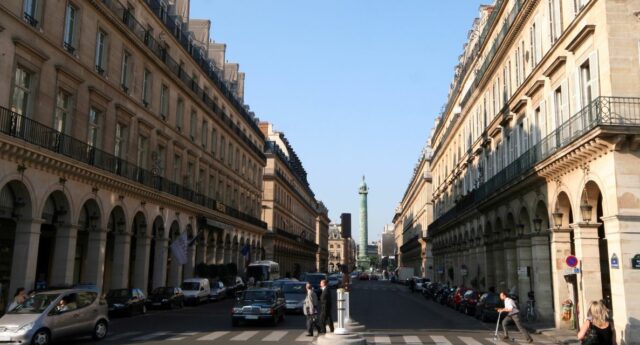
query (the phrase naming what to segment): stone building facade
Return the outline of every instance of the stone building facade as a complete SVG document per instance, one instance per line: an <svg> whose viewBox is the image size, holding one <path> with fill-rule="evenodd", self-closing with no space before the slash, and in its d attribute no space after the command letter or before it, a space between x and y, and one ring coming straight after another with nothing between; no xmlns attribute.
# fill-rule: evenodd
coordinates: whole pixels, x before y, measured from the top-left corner
<svg viewBox="0 0 640 345"><path fill-rule="evenodd" d="M317 231L326 232L328 237L328 212L322 202L316 200L307 180L307 174L299 158L284 134L274 130L272 124L264 122L259 125L267 140L266 149L267 164L264 173L263 219L268 225L268 232L264 238L264 246L267 259L273 260L279 263L281 273L286 276L297 277L302 273L316 271L322 260L323 251L326 251L326 242Z"/></svg>
<svg viewBox="0 0 640 345"><path fill-rule="evenodd" d="M262 258L262 238L267 230L260 218L262 198L262 175L265 164L264 141L253 114L248 112L242 101L243 76L234 64L225 63L224 46L209 40L209 22L188 19L188 0L141 0L122 3L116 0L92 1L66 1L19 0L0 3L0 75L5 82L0 84L0 278L4 298L18 287L33 288L36 281L56 286L93 282L100 289L135 287L148 291L156 286L179 285L183 278L192 276L196 263L237 263ZM185 232L193 244L188 248L187 263L181 266L170 252L170 244ZM242 247L251 248L250 257L240 255Z"/></svg>
<svg viewBox="0 0 640 345"><path fill-rule="evenodd" d="M393 219L397 252L396 260L399 267L413 267L416 276L433 278L433 264L431 256L431 249L426 241L428 224L433 220L432 191L432 184L429 159L431 154L431 149L427 144L421 153L417 164L413 172L412 178L396 211Z"/></svg>
<svg viewBox="0 0 640 345"><path fill-rule="evenodd" d="M632 268L632 260L640 251L640 185L635 168L639 165L640 102L639 19L640 1L574 0L497 0L490 6L482 6L479 18L475 21L455 72L448 99L431 142L434 151L431 163L434 186L434 221L428 226L427 241L432 247L438 280L484 288L516 289L524 311L528 291L535 292L537 312L543 321L564 328L584 322L588 302L601 299L612 308L619 342L623 344L637 343L640 338L640 305L635 301L634 292L640 288L640 270ZM579 259L577 270L570 269L564 261L571 254Z"/></svg>

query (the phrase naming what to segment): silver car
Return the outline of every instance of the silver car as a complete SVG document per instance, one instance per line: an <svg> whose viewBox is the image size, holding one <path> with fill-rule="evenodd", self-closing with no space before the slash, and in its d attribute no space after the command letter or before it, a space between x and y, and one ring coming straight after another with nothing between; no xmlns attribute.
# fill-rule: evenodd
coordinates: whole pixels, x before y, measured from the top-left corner
<svg viewBox="0 0 640 345"><path fill-rule="evenodd" d="M303 308L304 300L306 296L306 283L302 282L292 282L294 281L284 283L282 288L285 298L285 308L287 312L303 313Z"/></svg>
<svg viewBox="0 0 640 345"><path fill-rule="evenodd" d="M95 340L100 340L106 337L109 323L107 303L99 297L97 292L84 289L66 289L41 292L36 294L5 314L0 320L0 343L46 345L64 338L82 335L92 335Z"/></svg>

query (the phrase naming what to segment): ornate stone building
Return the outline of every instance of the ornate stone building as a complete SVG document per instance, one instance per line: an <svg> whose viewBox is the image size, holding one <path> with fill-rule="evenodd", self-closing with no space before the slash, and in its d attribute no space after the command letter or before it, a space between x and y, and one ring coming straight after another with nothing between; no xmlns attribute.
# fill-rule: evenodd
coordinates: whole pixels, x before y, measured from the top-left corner
<svg viewBox="0 0 640 345"><path fill-rule="evenodd" d="M244 260L261 258L262 238L267 226L260 219L262 196L262 172L265 165L264 140L255 119L243 103L243 75L236 64L225 63L224 45L209 41L210 21L188 19L188 0L80 1L17 0L0 2L0 75L4 81L0 86L0 283L5 296L18 287L33 288L36 281L44 281L50 286L92 282L101 289L135 287L147 291L156 286L178 285L184 277L192 276L195 263L237 263L242 268ZM180 265L170 253L170 244L185 231L195 242L188 250L187 264ZM240 255L242 247L251 248L250 257Z"/></svg>
<svg viewBox="0 0 640 345"><path fill-rule="evenodd" d="M447 102L431 142L434 151L431 163L434 186L435 219L428 227L427 242L432 244L438 280L486 289L491 286L503 289L517 288L524 309L528 291L534 291L538 314L545 321L562 328L583 322L589 301L603 299L612 309L619 342L629 344L640 338L640 306L633 294L640 288L640 271L632 266L633 259L640 251L640 185L636 168L640 163L638 148L640 129L640 64L638 50L640 38L639 1L574 0L500 0L481 8L480 18L475 21L457 67ZM564 261L571 254L579 259L577 269L570 269ZM568 319L562 306L574 305Z"/></svg>
<svg viewBox="0 0 640 345"><path fill-rule="evenodd" d="M298 277L300 273L316 271L321 263L324 252L328 256L327 248L328 226L329 221L326 208L321 202L316 200L307 180L307 174L299 158L283 133L274 130L272 124L264 122L259 125L267 140L266 151L267 163L264 176L263 218L268 225L269 230L264 239L264 244L267 259L274 260L280 264L280 270L283 275Z"/></svg>
<svg viewBox="0 0 640 345"><path fill-rule="evenodd" d="M393 219L397 252L397 259L398 267L413 267L416 276L427 277L433 279L434 270L431 255L431 249L426 240L428 224L433 220L432 191L432 183L429 160L431 156L431 149L427 144L421 153L417 164L413 172L412 178L396 211Z"/></svg>

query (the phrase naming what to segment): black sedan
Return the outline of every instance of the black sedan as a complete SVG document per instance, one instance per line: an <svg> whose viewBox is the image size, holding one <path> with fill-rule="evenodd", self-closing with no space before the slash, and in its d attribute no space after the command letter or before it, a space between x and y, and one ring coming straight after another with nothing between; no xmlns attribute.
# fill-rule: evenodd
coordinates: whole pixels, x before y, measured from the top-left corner
<svg viewBox="0 0 640 345"><path fill-rule="evenodd" d="M243 291L237 298L236 302L232 310L231 321L232 326L236 327L242 322L266 322L276 326L278 322L284 320L286 307L284 295L282 289L258 288L254 288Z"/></svg>
<svg viewBox="0 0 640 345"><path fill-rule="evenodd" d="M138 313L142 314L146 313L146 298L144 294L140 289L134 288L130 289L113 289L109 291L106 297L110 315L132 315Z"/></svg>
<svg viewBox="0 0 640 345"><path fill-rule="evenodd" d="M147 301L147 305L151 308L167 308L171 309L178 308L182 308L184 305L184 295L180 287L156 287L151 293L148 297Z"/></svg>

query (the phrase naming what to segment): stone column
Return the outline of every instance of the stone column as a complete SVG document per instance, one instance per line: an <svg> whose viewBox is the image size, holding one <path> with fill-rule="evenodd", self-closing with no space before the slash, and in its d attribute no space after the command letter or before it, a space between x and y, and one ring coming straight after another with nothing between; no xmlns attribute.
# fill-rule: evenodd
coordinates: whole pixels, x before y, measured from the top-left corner
<svg viewBox="0 0 640 345"><path fill-rule="evenodd" d="M224 247L223 252L224 254L223 259L224 257L222 264L232 263L231 262L232 253L231 250L231 245L229 245L225 244Z"/></svg>
<svg viewBox="0 0 640 345"><path fill-rule="evenodd" d="M103 288L103 281L105 264L106 250L106 245L107 229L95 229L89 231L87 253L87 261L83 268L85 272L83 274L87 281L95 284L99 291L107 292L108 288Z"/></svg>
<svg viewBox="0 0 640 345"><path fill-rule="evenodd" d="M151 241L151 237L147 235L145 230L141 229L138 236L136 238L136 256L133 279L133 287L137 287L147 294L148 291L148 278L150 262Z"/></svg>
<svg viewBox="0 0 640 345"><path fill-rule="evenodd" d="M480 259L484 262L484 266L485 288L487 289L490 287L498 288L497 287L495 275L495 265L493 255L493 246L488 238L484 236L483 241L483 245L481 249L481 253L482 259Z"/></svg>
<svg viewBox="0 0 640 345"><path fill-rule="evenodd" d="M221 237L218 242L216 244L215 259L215 263L217 264L221 264L224 262L225 252L224 247L223 240Z"/></svg>
<svg viewBox="0 0 640 345"><path fill-rule="evenodd" d="M494 243L492 247L493 247L493 253L492 257L494 266L495 277L493 282L497 292L503 289L507 289L506 283L505 268L505 259L503 249L505 245L502 242L498 243Z"/></svg>
<svg viewBox="0 0 640 345"><path fill-rule="evenodd" d="M207 248L206 241L204 240L199 240L196 244L196 252L195 263L196 265L202 263L207 263Z"/></svg>
<svg viewBox="0 0 640 345"><path fill-rule="evenodd" d="M534 292L538 317L542 321L548 321L553 320L554 307L553 306L553 296L551 276L551 262L549 248L549 242L548 231L538 234L534 234L531 239L532 269L532 283L534 288Z"/></svg>
<svg viewBox="0 0 640 345"><path fill-rule="evenodd" d="M114 255L112 271L112 275L111 288L115 289L128 287L128 283L130 259L131 234L126 232L115 234L114 249Z"/></svg>
<svg viewBox="0 0 640 345"><path fill-rule="evenodd" d="M600 260L598 234L598 227L602 224L598 223L576 223L571 225L574 231L574 239L576 256L580 261L579 265L581 272L578 277L579 310L584 311L579 315L581 324L585 319L588 308L591 301L603 299L600 266Z"/></svg>
<svg viewBox="0 0 640 345"><path fill-rule="evenodd" d="M171 253L171 262L169 270L169 285L174 286L180 286L182 282L183 276L182 272L183 266L184 265L179 264L176 258Z"/></svg>
<svg viewBox="0 0 640 345"><path fill-rule="evenodd" d="M511 291L513 287L518 287L517 264L518 264L517 259L516 244L515 240L511 239L504 243L505 270L506 284L506 290ZM517 291L521 298L521 292Z"/></svg>
<svg viewBox="0 0 640 345"><path fill-rule="evenodd" d="M12 262L11 275L9 290L9 294L14 293L19 287L23 287L28 290L35 287L36 272L41 226L44 221L43 219L20 219L17 221Z"/></svg>
<svg viewBox="0 0 640 345"><path fill-rule="evenodd" d="M163 236L163 234L158 234L158 236L155 240L155 253L153 273L153 284L152 288L160 287L167 285L167 264L169 252L169 248L168 239Z"/></svg>
<svg viewBox="0 0 640 345"><path fill-rule="evenodd" d="M53 286L64 286L71 285L73 282L74 267L76 250L77 235L78 225L65 224L56 227L56 235L54 249L54 253L52 265L51 284Z"/></svg>
<svg viewBox="0 0 640 345"><path fill-rule="evenodd" d="M611 268L610 273L612 292L612 299L613 319L619 344L635 344L640 337L640 304L637 300L637 294L640 289L640 270L632 268L631 263L634 256L640 254L640 233L638 229L640 225L640 216L624 215L616 215L602 218L605 226L609 256L618 255L619 269Z"/></svg>
<svg viewBox="0 0 640 345"><path fill-rule="evenodd" d="M187 247L187 262L184 266L183 264L184 279L192 278L194 276L195 260L195 245L194 245Z"/></svg>
<svg viewBox="0 0 640 345"><path fill-rule="evenodd" d="M527 295L533 288L531 284L531 277L528 275L532 274L532 262L531 239L526 234L525 237L521 237L516 240L516 248L517 266L518 270L527 268L528 271L522 273L518 272L517 277L517 282L520 306L520 310L526 311L526 303L528 299Z"/></svg>
<svg viewBox="0 0 640 345"><path fill-rule="evenodd" d="M564 276L566 264L565 261L566 257L571 254L570 229L555 228L557 229L551 229L551 251L552 273L552 277L554 293L555 326L559 328L570 328L572 324L572 320L562 321L562 303L566 300L572 297L569 285L565 280Z"/></svg>

